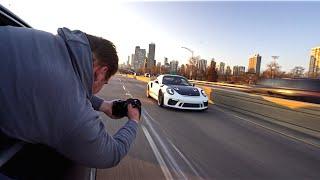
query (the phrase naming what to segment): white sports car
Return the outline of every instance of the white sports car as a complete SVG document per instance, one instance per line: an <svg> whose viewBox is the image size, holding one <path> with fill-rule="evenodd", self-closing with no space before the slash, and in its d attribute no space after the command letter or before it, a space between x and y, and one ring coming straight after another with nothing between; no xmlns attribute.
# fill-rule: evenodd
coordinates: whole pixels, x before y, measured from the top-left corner
<svg viewBox="0 0 320 180"><path fill-rule="evenodd" d="M148 82L147 89L146 94L147 92L147 97L151 97L157 100L159 106L164 106L181 109L200 110L206 110L208 107L208 98L204 91L201 88L195 87L189 83L187 79L181 76L175 75L159 75L155 80Z"/></svg>

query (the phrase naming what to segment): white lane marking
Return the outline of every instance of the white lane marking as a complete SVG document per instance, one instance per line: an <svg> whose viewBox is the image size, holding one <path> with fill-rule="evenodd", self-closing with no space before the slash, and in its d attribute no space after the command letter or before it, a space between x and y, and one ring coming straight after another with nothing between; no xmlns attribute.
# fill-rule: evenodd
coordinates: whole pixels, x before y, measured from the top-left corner
<svg viewBox="0 0 320 180"><path fill-rule="evenodd" d="M123 81L119 78L117 79L120 81L122 85L122 87L126 93L125 94L125 95L130 97L133 98L133 97L130 92L131 91L127 90L125 84L124 86L124 82L122 82Z"/></svg>
<svg viewBox="0 0 320 180"><path fill-rule="evenodd" d="M172 146L177 152L180 156L185 162L196 176L197 176L197 178L201 180L202 179L200 175L190 162L178 148L169 140L168 140L169 142Z"/></svg>
<svg viewBox="0 0 320 180"><path fill-rule="evenodd" d="M143 125L142 124L142 129L147 139L154 154L159 164L164 175L166 179L167 180L173 180L173 177L171 173L168 168L168 167L160 153L154 141L146 127ZM128 90L127 91L123 82L120 82L123 84L123 88L126 92L126 95L130 96L132 99L132 96ZM144 118L146 122L147 121L148 121L146 116L143 113L142 118ZM120 78L119 80L121 81Z"/></svg>
<svg viewBox="0 0 320 180"><path fill-rule="evenodd" d="M152 149L161 168L164 175L166 179L167 180L172 180L173 178L173 177L170 172L166 164L157 147L155 143L147 129L144 125L142 125L142 129Z"/></svg>
<svg viewBox="0 0 320 180"><path fill-rule="evenodd" d="M161 124L159 122L154 120L151 116L152 115L149 115L149 114L146 110L142 109L142 113L143 112L148 116L149 116L150 120L159 125Z"/></svg>
<svg viewBox="0 0 320 180"><path fill-rule="evenodd" d="M170 139L166 138L170 144L175 150L181 158L186 163L196 176L200 179L202 179L200 175L190 162L184 155L174 144ZM158 122L154 120L150 114L145 110L142 111L151 118L149 119L157 123L158 124L159 124Z"/></svg>
<svg viewBox="0 0 320 180"><path fill-rule="evenodd" d="M144 114L142 116L144 117L145 121L149 128L152 133L157 141L163 149L163 150L167 157L172 167L173 168L174 168L178 175L183 179L188 179L187 177L181 169L175 159L172 155L168 148L165 144L160 136L155 130L150 122L149 118ZM145 113L145 110L144 111Z"/></svg>
<svg viewBox="0 0 320 180"><path fill-rule="evenodd" d="M283 132L281 132L266 126L260 124L244 118L236 115L232 112L228 112L218 107L216 107L216 109L227 114L231 114L233 116L237 118L245 121L256 125L260 127L274 132L282 135L293 139L297 141L299 141L305 143L309 145L316 146L314 147L320 148L320 145L310 142L304 140L300 138L295 137L291 135L287 134Z"/></svg>

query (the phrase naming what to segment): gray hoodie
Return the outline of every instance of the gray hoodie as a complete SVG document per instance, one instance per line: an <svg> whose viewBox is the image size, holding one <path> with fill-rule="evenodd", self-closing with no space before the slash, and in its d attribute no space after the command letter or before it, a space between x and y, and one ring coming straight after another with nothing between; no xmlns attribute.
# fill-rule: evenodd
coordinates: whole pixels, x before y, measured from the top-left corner
<svg viewBox="0 0 320 180"><path fill-rule="evenodd" d="M92 55L88 41L84 33L80 31L71 31L66 28L58 29L58 35L53 35L49 33L33 29L7 26L0 28L0 131L11 137L31 143L39 143L47 145L53 148L75 162L91 167L104 168L112 167L118 164L127 153L131 144L135 138L138 124L130 120L113 136L109 136L97 111L103 100L92 95L93 76Z"/></svg>

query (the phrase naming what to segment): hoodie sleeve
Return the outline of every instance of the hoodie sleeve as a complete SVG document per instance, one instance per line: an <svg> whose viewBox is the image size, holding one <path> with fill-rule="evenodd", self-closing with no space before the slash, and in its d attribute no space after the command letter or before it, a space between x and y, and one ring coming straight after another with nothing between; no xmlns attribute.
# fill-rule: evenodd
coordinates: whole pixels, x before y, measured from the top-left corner
<svg viewBox="0 0 320 180"><path fill-rule="evenodd" d="M94 110L99 111L99 109L104 100L94 95L93 95L90 100L93 108Z"/></svg>
<svg viewBox="0 0 320 180"><path fill-rule="evenodd" d="M130 120L112 136L107 133L105 126L102 121L97 112L96 112L91 108L92 111L82 114L82 119L80 124L65 137L61 141L59 144L58 151L74 161L89 167L102 168L108 168L116 166L124 156L128 153L130 146L134 140L136 136L137 130L137 123Z"/></svg>

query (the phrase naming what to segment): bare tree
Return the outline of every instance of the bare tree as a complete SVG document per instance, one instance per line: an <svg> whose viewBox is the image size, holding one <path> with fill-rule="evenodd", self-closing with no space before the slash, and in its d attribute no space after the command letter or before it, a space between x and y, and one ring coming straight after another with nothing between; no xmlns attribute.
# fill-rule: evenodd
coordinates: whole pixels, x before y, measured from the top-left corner
<svg viewBox="0 0 320 180"><path fill-rule="evenodd" d="M301 66L295 66L290 72L290 76L293 78L302 78L304 75L305 68Z"/></svg>
<svg viewBox="0 0 320 180"><path fill-rule="evenodd" d="M273 61L268 64L267 63L267 68L263 73L263 77L266 78L281 78L283 76L284 72L281 71L281 66L275 61Z"/></svg>

